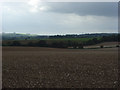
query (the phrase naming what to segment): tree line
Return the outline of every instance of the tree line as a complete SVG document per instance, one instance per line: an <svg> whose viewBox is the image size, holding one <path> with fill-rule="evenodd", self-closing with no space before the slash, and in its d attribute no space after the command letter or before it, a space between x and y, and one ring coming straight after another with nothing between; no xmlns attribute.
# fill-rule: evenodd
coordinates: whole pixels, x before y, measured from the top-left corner
<svg viewBox="0 0 120 90"><path fill-rule="evenodd" d="M46 47L61 48L66 48L70 47L77 48L81 48L82 50L83 46L84 46L97 44L103 42L109 42L116 41L120 41L120 35L112 35L110 36L104 36L100 38L101 39L95 38L91 39L84 42L75 40L61 40L63 41L59 40L53 40L49 41L45 40L41 40L34 42L30 41L26 44L21 43L19 40L15 41L17 40L13 41L7 42L7 44L4 44L3 42L3 46L25 46L40 47Z"/></svg>

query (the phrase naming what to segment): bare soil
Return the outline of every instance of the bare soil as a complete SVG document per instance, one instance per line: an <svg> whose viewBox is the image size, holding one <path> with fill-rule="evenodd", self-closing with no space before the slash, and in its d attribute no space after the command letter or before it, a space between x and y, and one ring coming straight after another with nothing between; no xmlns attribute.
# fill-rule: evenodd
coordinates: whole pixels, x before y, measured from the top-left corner
<svg viewBox="0 0 120 90"><path fill-rule="evenodd" d="M95 45L84 46L84 48L100 48L101 45L105 47L112 47L110 48L115 47L118 45L120 46L120 42L102 42L104 43L100 43Z"/></svg>
<svg viewBox="0 0 120 90"><path fill-rule="evenodd" d="M113 48L93 49L60 49L50 48L30 47L3 47L2 60L2 74L3 74L2 78L2 82L3 88L50 88L116 88L118 84L118 48Z"/></svg>

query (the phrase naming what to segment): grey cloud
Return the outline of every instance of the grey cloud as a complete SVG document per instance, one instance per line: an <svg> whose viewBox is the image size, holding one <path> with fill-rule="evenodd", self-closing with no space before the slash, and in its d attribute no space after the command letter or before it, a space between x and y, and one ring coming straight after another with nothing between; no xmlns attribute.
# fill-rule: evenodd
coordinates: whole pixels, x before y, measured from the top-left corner
<svg viewBox="0 0 120 90"><path fill-rule="evenodd" d="M74 13L82 16L86 15L90 15L103 16L117 16L118 14L118 3L116 2L58 2L60 3L56 2L51 2L53 3L47 3L48 6L52 8L49 10L49 11L61 13Z"/></svg>
<svg viewBox="0 0 120 90"><path fill-rule="evenodd" d="M39 7L38 8L46 6L51 7L46 11L42 11L38 10L38 12L31 12L28 10L32 8L33 7L25 4L20 5L19 7L12 5L9 7L4 9L2 20L2 23L4 32L15 32L28 33L51 34L59 34L72 33L76 33L87 32L85 33L92 32L117 32L118 26L117 27L118 20L116 16L117 16L117 3L92 3L85 3L81 2L77 3L69 2L64 2L55 3L57 2L53 2L49 3L39 3ZM87 15L91 15L92 16L87 16ZM71 14L65 14L67 13L69 13ZM75 14L72 14L70 13L74 13ZM78 16L79 15L81 16ZM96 16L93 16L94 15Z"/></svg>

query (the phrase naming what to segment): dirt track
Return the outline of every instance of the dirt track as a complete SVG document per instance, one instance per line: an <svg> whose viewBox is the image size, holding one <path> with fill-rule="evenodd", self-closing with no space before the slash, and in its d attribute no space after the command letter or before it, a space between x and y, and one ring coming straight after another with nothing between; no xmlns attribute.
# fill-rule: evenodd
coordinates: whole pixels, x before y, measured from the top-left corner
<svg viewBox="0 0 120 90"><path fill-rule="evenodd" d="M41 88L39 87L54 88L63 88L67 87L84 88L112 88L117 87L118 81L117 83L118 75L118 55L117 53L118 49L116 48L95 49L85 49L81 50L77 49L58 49L46 48L20 47L3 47L3 57L2 55L3 61L3 87L9 88L7 87L14 88L12 87L19 88L31 88L36 87Z"/></svg>

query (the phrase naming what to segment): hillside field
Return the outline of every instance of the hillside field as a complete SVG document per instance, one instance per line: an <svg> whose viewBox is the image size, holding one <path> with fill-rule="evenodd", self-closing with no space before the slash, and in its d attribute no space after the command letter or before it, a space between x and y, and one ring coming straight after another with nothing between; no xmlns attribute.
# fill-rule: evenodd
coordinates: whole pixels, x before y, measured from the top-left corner
<svg viewBox="0 0 120 90"><path fill-rule="evenodd" d="M116 88L118 84L118 48L111 48L91 49L61 49L53 48L33 47L2 47L2 75L3 73L2 80L3 88L54 88Z"/></svg>

